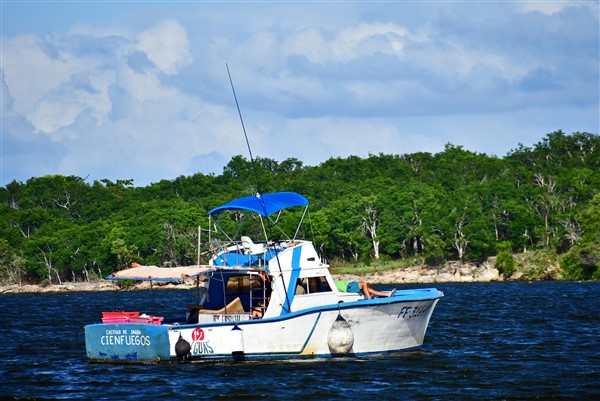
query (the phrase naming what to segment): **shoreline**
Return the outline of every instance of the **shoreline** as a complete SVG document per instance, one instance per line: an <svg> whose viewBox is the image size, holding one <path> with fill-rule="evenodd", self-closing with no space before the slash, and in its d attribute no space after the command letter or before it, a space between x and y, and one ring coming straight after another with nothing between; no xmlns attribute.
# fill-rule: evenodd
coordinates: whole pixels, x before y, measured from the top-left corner
<svg viewBox="0 0 600 401"><path fill-rule="evenodd" d="M536 281L561 280L562 276L560 267L555 257L541 256L531 252L513 255L516 266L516 271L508 277L500 273L496 266L496 258L492 257L478 261L447 261L442 265L432 267L424 264L420 264L363 274L335 273L335 268L329 267L334 280L355 281L364 281L374 285L406 285L448 283L490 282L511 281ZM44 285L38 284L22 284L0 285L0 294L31 293L101 292L106 291L138 291L154 289L190 289L195 287L194 283L188 280L180 283L154 282L144 281L122 289L116 281L103 279L89 282L67 282L59 284Z"/></svg>
<svg viewBox="0 0 600 401"><path fill-rule="evenodd" d="M441 267L435 268L419 265L360 275L344 274L331 274L335 280L356 281L365 281L374 285L383 284L420 284L481 282L504 281L498 270L490 264L485 263L479 266L470 264L450 263ZM159 290L168 289L190 289L196 287L192 282L172 283L155 282L151 284L147 281L138 283L130 289L123 289L119 287L116 281L105 280L90 282L67 282L60 284L41 285L33 284L16 284L0 286L0 294L35 293L101 292L112 291L134 291L155 289ZM510 280L518 280L523 278L518 276L513 276Z"/></svg>

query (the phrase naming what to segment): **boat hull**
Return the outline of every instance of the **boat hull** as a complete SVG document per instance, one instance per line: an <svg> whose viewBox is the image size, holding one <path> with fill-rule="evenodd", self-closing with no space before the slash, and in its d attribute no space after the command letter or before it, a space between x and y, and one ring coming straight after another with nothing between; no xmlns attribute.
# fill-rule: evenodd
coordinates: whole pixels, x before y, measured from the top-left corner
<svg viewBox="0 0 600 401"><path fill-rule="evenodd" d="M90 362L136 363L196 362L222 360L267 359L348 356L356 356L400 352L416 348L422 345L431 315L442 293L432 289L429 297L410 299L379 298L312 308L274 318L184 325L160 324L97 324L85 326L85 333L87 357ZM346 332L341 334L351 337L351 344L341 352L335 346L336 322L341 316ZM189 345L189 352L184 355L178 355L176 344L182 339Z"/></svg>

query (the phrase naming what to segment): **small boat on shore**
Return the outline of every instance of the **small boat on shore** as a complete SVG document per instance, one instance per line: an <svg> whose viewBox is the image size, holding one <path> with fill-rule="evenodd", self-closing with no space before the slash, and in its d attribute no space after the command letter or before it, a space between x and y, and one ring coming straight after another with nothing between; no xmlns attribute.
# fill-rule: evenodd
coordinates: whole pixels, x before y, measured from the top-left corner
<svg viewBox="0 0 600 401"><path fill-rule="evenodd" d="M239 198L211 210L209 214L224 237L225 243L210 239L211 257L206 265L174 267L138 266L117 272L106 278L113 280L160 281L195 280L194 302L181 308L179 316L154 316L141 313L132 306L132 312L104 312L101 322L85 326L85 341L88 361L110 363L160 363L263 359L287 359L385 354L415 349L422 345L433 310L443 293L434 288L398 290L384 296L366 297L363 293L339 291L326 263L320 257L311 241L297 238L306 216L309 202L304 196L290 192L278 192ZM300 220L292 236L286 234L281 219L282 215ZM223 227L234 228L233 222L240 222L235 235L229 235ZM253 240L250 234L262 231L263 240Z"/></svg>

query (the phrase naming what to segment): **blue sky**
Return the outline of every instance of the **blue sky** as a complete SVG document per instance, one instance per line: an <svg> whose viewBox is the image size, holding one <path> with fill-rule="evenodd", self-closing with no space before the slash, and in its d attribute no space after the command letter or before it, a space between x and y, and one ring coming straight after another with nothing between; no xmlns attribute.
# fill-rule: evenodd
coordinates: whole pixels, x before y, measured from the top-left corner
<svg viewBox="0 0 600 401"><path fill-rule="evenodd" d="M552 131L600 133L599 90L599 2L512 1L262 2L61 1L2 1L1 66L1 157L0 186L49 174L75 175L93 180L133 179L138 186L199 172L220 174L233 155L248 155L225 64L230 68L253 155L278 160L297 158L307 165L318 165L329 158L378 154L438 153L449 143L474 151L502 157L520 144L531 147Z"/></svg>

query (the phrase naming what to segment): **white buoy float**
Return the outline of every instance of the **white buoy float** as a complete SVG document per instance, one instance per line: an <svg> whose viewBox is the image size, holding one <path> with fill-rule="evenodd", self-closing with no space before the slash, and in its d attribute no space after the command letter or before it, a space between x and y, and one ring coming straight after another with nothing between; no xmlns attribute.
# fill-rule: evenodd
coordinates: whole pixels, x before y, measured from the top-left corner
<svg viewBox="0 0 600 401"><path fill-rule="evenodd" d="M243 336L243 331L236 323L230 332L231 338L232 350L231 354L233 359L236 361L240 361L244 360L245 356Z"/></svg>
<svg viewBox="0 0 600 401"><path fill-rule="evenodd" d="M349 324L339 313L331 328L330 328L327 339L329 349L332 355L345 355L352 349L354 341L353 333Z"/></svg>

